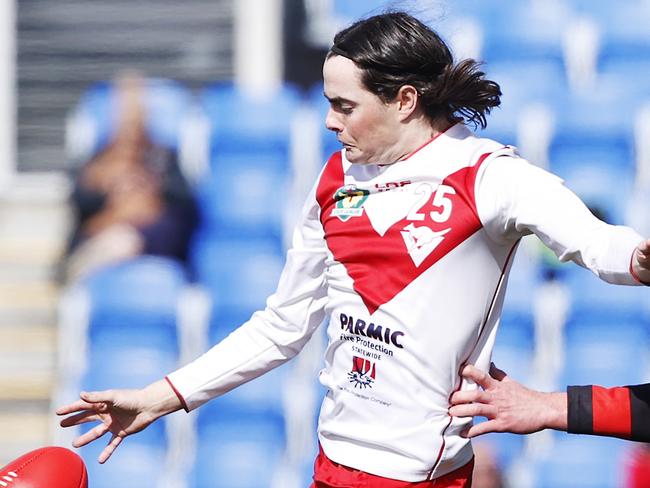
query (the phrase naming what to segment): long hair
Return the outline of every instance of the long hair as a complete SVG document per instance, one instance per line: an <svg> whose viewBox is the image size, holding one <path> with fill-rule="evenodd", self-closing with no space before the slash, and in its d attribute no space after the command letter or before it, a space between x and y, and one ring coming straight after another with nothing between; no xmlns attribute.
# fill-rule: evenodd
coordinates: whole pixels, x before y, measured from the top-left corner
<svg viewBox="0 0 650 488"><path fill-rule="evenodd" d="M340 55L350 59L362 70L362 82L365 88L387 102L393 100L402 86L411 84L418 90L422 110L431 121L443 119L453 122L463 119L483 128L487 125L486 116L492 108L500 105L501 90L498 84L485 78L485 74L475 60L467 59L455 64L450 50L438 34L414 17L404 12L389 12L363 19L337 33L328 56Z"/></svg>

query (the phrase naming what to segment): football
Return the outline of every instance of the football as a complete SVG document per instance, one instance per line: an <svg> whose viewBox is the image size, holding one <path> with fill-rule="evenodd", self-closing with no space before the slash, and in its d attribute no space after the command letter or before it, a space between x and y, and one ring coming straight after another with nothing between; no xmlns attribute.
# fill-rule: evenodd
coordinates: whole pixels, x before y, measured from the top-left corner
<svg viewBox="0 0 650 488"><path fill-rule="evenodd" d="M83 460L75 453L68 449L61 447L44 447L29 452L14 460L0 470L0 488L87 488L87 472Z"/></svg>

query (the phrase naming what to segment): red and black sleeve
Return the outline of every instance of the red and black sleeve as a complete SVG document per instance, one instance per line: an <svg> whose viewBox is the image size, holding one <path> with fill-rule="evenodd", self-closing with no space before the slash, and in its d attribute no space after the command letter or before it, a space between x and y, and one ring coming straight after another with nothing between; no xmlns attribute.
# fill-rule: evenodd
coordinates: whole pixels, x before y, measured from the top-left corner
<svg viewBox="0 0 650 488"><path fill-rule="evenodd" d="M587 434L619 437L637 441L650 442L650 384L643 384L634 386L607 388L596 386L571 386L567 387L568 403L568 433Z"/></svg>

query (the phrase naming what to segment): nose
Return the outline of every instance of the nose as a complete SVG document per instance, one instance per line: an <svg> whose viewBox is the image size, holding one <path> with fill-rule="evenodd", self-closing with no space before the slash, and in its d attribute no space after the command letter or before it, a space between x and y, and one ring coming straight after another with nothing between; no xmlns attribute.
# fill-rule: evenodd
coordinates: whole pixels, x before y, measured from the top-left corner
<svg viewBox="0 0 650 488"><path fill-rule="evenodd" d="M335 132L341 132L343 129L342 125L334 110L330 108L327 113L325 121L326 128Z"/></svg>

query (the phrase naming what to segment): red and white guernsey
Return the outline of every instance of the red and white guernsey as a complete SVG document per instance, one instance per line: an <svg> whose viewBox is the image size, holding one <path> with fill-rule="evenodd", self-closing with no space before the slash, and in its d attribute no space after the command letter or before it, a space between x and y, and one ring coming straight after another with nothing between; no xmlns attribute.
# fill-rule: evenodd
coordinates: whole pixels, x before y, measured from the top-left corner
<svg viewBox="0 0 650 488"><path fill-rule="evenodd" d="M463 124L457 124L402 161L389 165L350 164L341 152L331 156L307 202L275 294L268 299L266 307L209 352L167 377L190 410L273 368L297 354L326 316L329 341L319 381L329 389L321 408L318 436L325 454L335 462L381 476L408 481L437 478L469 462L472 456L470 442L458 435L469 421L448 416L448 400L453 390L476 388L460 379L459 371L465 362L488 368L503 301L508 272L519 238L535 232L563 260L573 260L611 283L637 284L629 272L630 257L642 237L627 227L611 226L597 220L577 197L563 186L561 180L518 157L513 149L473 135Z"/></svg>

